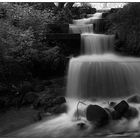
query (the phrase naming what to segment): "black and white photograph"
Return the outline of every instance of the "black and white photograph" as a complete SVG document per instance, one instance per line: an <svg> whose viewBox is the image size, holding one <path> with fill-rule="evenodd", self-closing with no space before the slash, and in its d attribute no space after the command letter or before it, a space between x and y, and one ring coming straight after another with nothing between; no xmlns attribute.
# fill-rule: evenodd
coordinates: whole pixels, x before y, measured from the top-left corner
<svg viewBox="0 0 140 140"><path fill-rule="evenodd" d="M37 1L9 2L4 1L0 3L0 138L140 138L140 2L104 2L97 2L93 1L85 1L81 2L75 1L70 2L66 1L61 2L51 1L41 2Z"/></svg>

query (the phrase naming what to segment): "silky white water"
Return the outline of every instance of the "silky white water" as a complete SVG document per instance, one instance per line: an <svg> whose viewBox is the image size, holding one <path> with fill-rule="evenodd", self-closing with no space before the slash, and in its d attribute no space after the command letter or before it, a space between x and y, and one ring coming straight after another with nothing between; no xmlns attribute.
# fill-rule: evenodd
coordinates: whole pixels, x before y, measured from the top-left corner
<svg viewBox="0 0 140 140"><path fill-rule="evenodd" d="M88 24L86 25L77 25L79 26L75 25L70 25L69 32L70 33L76 34L89 33L93 33L93 24Z"/></svg>
<svg viewBox="0 0 140 140"><path fill-rule="evenodd" d="M73 20L73 24L70 24L69 29L69 33L75 33L73 34L78 33L76 34L80 33L78 34L87 33L93 33L94 29L95 28L99 28L98 25L98 19L101 19L102 17L102 13L95 13L93 17L76 20Z"/></svg>
<svg viewBox="0 0 140 140"><path fill-rule="evenodd" d="M134 93L138 93L140 90L140 75L138 74L140 71L140 59L135 58L118 56L113 54L106 54L100 55L95 54L91 55L84 55L76 58L72 58L70 61L69 65L68 78L67 95L68 97L81 98L87 98L85 99L99 97L104 98L108 98L123 97L128 96Z"/></svg>
<svg viewBox="0 0 140 140"><path fill-rule="evenodd" d="M81 53L84 54L100 54L112 52L114 49L114 40L115 36L113 35L96 34L93 33L85 33L81 34Z"/></svg>

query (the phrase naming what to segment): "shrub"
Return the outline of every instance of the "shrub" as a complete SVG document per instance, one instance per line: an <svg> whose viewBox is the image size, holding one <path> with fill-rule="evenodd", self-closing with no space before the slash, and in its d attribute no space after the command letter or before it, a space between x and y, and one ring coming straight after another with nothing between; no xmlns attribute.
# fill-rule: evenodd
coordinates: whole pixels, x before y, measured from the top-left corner
<svg viewBox="0 0 140 140"><path fill-rule="evenodd" d="M108 33L112 33L117 35L116 47L116 51L120 52L121 53L129 55L140 56L140 41L139 43L140 37L140 23L139 25L140 19L140 12L139 14L140 8L140 3L130 3L126 5L125 4L124 8L123 8L119 10L115 13L110 14L108 17L108 18L111 22L111 25L108 31Z"/></svg>

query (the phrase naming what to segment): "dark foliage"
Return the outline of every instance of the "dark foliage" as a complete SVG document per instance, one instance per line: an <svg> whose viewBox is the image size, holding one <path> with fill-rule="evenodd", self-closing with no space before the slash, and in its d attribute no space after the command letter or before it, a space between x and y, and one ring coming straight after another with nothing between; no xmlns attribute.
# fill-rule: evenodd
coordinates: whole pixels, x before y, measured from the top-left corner
<svg viewBox="0 0 140 140"><path fill-rule="evenodd" d="M123 54L136 56L140 56L140 41L139 43L140 37L140 23L139 25L140 19L140 12L139 14L140 8L140 3L130 3L126 5L125 4L124 8L120 9L116 12L113 13L108 16L108 18L111 22L110 29L109 27L108 33L111 33L116 34L116 48L115 48L118 52Z"/></svg>

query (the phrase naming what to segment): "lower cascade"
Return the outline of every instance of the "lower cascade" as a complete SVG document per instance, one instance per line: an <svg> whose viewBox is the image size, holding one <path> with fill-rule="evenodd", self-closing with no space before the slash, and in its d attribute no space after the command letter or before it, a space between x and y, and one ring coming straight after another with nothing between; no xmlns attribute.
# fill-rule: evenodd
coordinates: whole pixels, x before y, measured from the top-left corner
<svg viewBox="0 0 140 140"><path fill-rule="evenodd" d="M137 93L140 89L140 76L136 74L140 72L140 59L119 56L112 54L103 54L97 55L98 54L94 54L90 55L85 55L75 58L70 59L68 75L67 95L68 97L81 98L90 98L90 99L95 97L108 98L116 98L128 96L132 94Z"/></svg>

